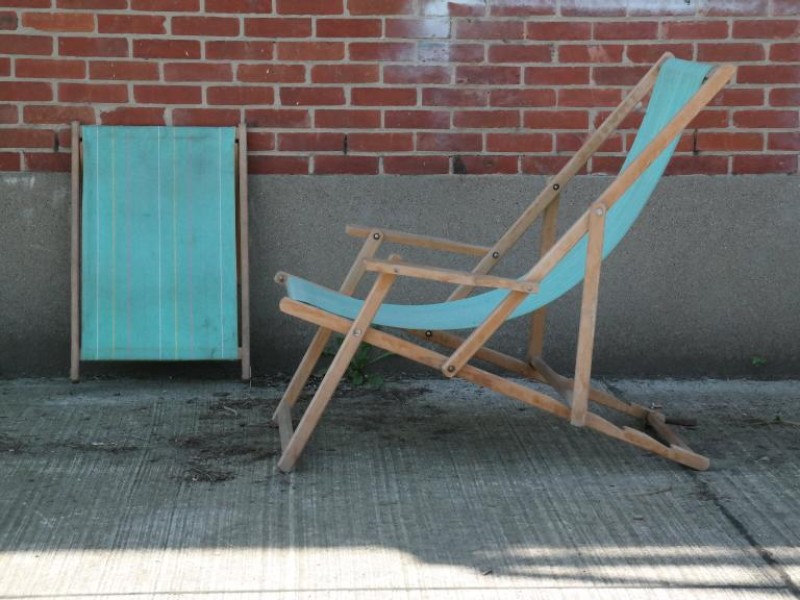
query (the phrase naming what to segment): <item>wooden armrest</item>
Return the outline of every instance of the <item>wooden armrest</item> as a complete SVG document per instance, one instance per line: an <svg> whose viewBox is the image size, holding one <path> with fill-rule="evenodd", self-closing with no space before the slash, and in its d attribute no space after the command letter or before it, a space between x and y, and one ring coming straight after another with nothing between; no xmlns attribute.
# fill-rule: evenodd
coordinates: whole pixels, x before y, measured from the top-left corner
<svg viewBox="0 0 800 600"><path fill-rule="evenodd" d="M375 231L379 231L384 237L384 241L408 246L425 248L475 256L484 256L492 249L489 247L454 241L446 239L379 228L370 228L361 226L349 225L346 228L346 234L354 237L365 238Z"/></svg>
<svg viewBox="0 0 800 600"><path fill-rule="evenodd" d="M538 291L538 281L519 280L483 274L475 274L468 272L408 263L396 262L374 259L365 259L363 264L367 271L382 272L460 285L466 285L476 287L501 288L528 293L534 293Z"/></svg>

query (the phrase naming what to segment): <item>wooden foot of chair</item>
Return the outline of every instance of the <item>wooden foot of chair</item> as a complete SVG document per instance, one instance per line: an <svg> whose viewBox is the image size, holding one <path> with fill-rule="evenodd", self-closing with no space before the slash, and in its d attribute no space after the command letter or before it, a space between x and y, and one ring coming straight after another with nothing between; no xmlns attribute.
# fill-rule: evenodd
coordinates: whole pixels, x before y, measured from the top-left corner
<svg viewBox="0 0 800 600"><path fill-rule="evenodd" d="M320 358L333 331L323 328L319 328L306 351L285 392L278 406L272 416L273 422L280 424L280 415L287 413L291 416L291 411L312 373Z"/></svg>

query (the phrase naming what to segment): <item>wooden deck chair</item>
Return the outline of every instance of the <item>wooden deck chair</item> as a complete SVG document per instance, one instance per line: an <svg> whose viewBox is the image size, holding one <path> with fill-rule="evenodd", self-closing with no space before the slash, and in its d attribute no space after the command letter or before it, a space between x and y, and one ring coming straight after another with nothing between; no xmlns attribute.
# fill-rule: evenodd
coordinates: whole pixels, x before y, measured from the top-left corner
<svg viewBox="0 0 800 600"><path fill-rule="evenodd" d="M727 64L719 67L674 59L669 53L660 59L574 156L493 246L484 247L381 229L349 227L348 234L367 238L338 293L286 273L277 273L276 280L287 287L288 296L279 302L282 312L320 326L273 416L279 427L282 451L277 468L290 472L309 439L358 346L362 341L441 371L445 377L459 377L554 414L578 426L584 426L698 470L708 469L709 459L695 452L670 428L661 412L626 402L589 385L602 259L618 244L644 206L665 169L682 130L731 78L735 68ZM644 120L620 174L577 221L556 241L556 216L560 192L622 120L652 90ZM546 306L583 280L583 289L574 379L556 374L542 358ZM382 261L373 257L385 241L482 257L470 273L401 262L397 256ZM487 274L540 215L543 219L540 260L523 276L515 280ZM383 302L396 277L422 278L457 285L447 302L421 305L396 305ZM523 361L483 346L504 321L532 314L528 355ZM345 337L295 431L290 412L333 331ZM588 409L589 400L645 421L664 442L634 428L620 427ZM469 364L472 359L486 362L520 376L548 384L558 392L560 400ZM448 355L385 332L382 328L395 328L453 351ZM365 272L377 272L377 279L363 302L350 296ZM473 329L464 339L447 330ZM496 289L470 296L473 287Z"/></svg>
<svg viewBox="0 0 800 600"><path fill-rule="evenodd" d="M242 378L250 379L249 308L246 127L130 127L82 126L72 123L71 310L71 380L78 381L80 361L178 361L211 360L240 361Z"/></svg>

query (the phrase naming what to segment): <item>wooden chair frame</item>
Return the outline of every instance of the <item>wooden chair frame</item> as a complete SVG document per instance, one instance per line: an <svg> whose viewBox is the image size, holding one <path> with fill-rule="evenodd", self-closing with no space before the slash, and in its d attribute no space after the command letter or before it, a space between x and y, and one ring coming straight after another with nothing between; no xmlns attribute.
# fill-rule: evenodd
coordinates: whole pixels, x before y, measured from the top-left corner
<svg viewBox="0 0 800 600"><path fill-rule="evenodd" d="M389 230L347 226L347 234L366 239L339 291L350 296L367 271L378 275L356 318L350 320L289 298L280 300L282 312L314 324L319 327L272 417L279 427L282 452L277 468L287 473L293 469L361 341L438 370L448 377L458 377L557 415L577 426L584 426L694 469L707 470L710 460L694 451L670 428L662 412L624 401L591 386L590 380L602 256L604 224L607 212L630 186L731 78L735 70L730 64L716 67L694 96L568 230L556 242L556 226L560 192L629 113L653 88L660 66L672 55L664 54L605 121L493 246L487 247ZM533 311L526 361L484 347L487 341L522 301L584 235L588 235L587 262L583 286L574 380L557 374L542 358L547 309ZM464 339L446 332L403 331L453 351L449 356L369 326L397 276L429 279L458 285L447 300L464 298L476 287L505 288L511 292L473 332ZM403 263L395 256L386 261L373 258L384 242L481 257L471 273ZM491 276L489 272L541 215L543 219L540 241L541 258L520 281ZM291 411L333 332L344 334L344 339L297 427L293 427ZM665 443L639 430L619 426L588 410L590 401L645 421ZM469 364L473 357L520 376L550 385L562 398L557 399ZM285 283L287 275L278 272L276 282Z"/></svg>
<svg viewBox="0 0 800 600"><path fill-rule="evenodd" d="M240 345L238 352L241 369L241 378L247 382L251 377L250 346L250 329L248 207L247 135L246 124L242 123L237 126L235 138L236 149L235 154L237 229L238 292L239 310L239 333ZM83 144L80 124L72 121L71 128L71 355L70 380L77 383L80 378L81 324L81 250L82 178Z"/></svg>

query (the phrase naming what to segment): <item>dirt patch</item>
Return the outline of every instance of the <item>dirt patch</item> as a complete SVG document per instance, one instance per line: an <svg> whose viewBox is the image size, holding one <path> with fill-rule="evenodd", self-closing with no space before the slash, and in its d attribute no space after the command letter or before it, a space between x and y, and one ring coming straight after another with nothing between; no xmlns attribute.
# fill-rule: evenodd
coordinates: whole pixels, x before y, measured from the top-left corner
<svg viewBox="0 0 800 600"><path fill-rule="evenodd" d="M66 443L63 447L82 452L102 452L116 455L130 453L139 450L139 446L121 444L98 442L88 443L82 442Z"/></svg>
<svg viewBox="0 0 800 600"><path fill-rule="evenodd" d="M203 482L212 483L218 483L235 479L233 472L228 470L220 470L210 469L202 465L192 464L184 471L180 477L182 481L193 483Z"/></svg>
<svg viewBox="0 0 800 600"><path fill-rule="evenodd" d="M25 451L27 447L25 443L18 439L4 434L0 434L0 453L20 453Z"/></svg>

